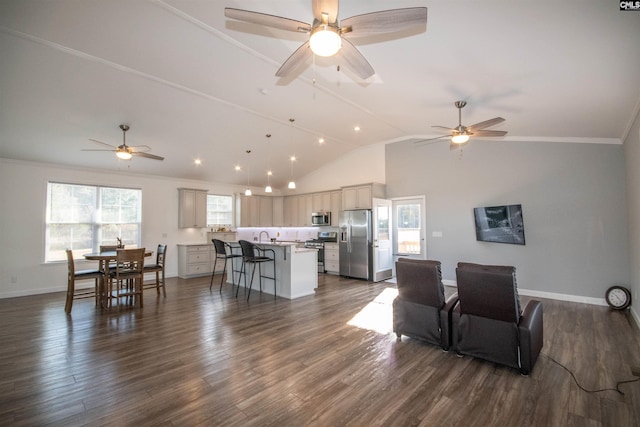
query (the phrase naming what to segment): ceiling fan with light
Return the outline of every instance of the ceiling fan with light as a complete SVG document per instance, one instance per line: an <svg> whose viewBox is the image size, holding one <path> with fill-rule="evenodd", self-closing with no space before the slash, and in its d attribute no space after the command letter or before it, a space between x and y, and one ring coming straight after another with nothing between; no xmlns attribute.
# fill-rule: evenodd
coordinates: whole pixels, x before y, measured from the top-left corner
<svg viewBox="0 0 640 427"><path fill-rule="evenodd" d="M506 120L501 117L497 117L468 126L462 125L461 118L461 110L467 105L466 101L457 101L453 104L458 108L459 122L458 126L452 128L441 126L431 126L435 128L444 129L450 134L424 140L415 141L416 144L422 144L429 141L450 137L451 141L450 148L452 149L461 147L467 143L471 136L480 137L499 137L507 135L507 131L487 130L486 128L503 122Z"/></svg>
<svg viewBox="0 0 640 427"><path fill-rule="evenodd" d="M123 131L123 142L120 146L115 146L93 139L89 140L111 148L109 149L84 149L81 151L108 151L115 152L118 158L124 160L129 160L134 156L144 157L160 161L164 160L164 157L159 156L148 153L151 148L145 145L135 146L128 146L126 143L126 133L130 128L128 125L122 124L118 127Z"/></svg>
<svg viewBox="0 0 640 427"><path fill-rule="evenodd" d="M338 19L339 0L312 0L313 20L311 24L291 19L258 12L232 8L225 8L225 16L237 20L284 30L309 34L309 39L298 48L282 65L276 73L276 77L285 77L297 66L305 61L314 54L327 57L338 53L359 78L366 79L375 74L374 70L366 59L349 39L383 34L426 26L427 16L427 7L420 7L386 10L353 16L340 21Z"/></svg>

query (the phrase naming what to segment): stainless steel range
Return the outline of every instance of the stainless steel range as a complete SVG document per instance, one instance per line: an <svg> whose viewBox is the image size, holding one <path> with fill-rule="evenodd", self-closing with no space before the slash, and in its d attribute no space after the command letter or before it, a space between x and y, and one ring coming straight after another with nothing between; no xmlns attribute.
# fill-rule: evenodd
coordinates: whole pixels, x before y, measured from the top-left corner
<svg viewBox="0 0 640 427"><path fill-rule="evenodd" d="M305 248L310 248L317 249L318 253L318 272L325 273L324 250L325 250L324 246L325 242L337 242L337 232L318 232L318 236L316 239L312 239L305 241Z"/></svg>

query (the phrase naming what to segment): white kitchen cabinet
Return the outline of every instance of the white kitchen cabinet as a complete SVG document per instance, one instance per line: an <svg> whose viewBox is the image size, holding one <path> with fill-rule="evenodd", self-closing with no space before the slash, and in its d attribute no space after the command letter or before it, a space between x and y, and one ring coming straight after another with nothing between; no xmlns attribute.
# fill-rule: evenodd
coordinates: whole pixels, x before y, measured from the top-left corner
<svg viewBox="0 0 640 427"><path fill-rule="evenodd" d="M330 201L331 223L332 226L338 226L339 224L340 211L342 210L342 191L332 191L330 194Z"/></svg>
<svg viewBox="0 0 640 427"><path fill-rule="evenodd" d="M322 193L316 193L312 194L312 212L331 212L331 192L324 192Z"/></svg>
<svg viewBox="0 0 640 427"><path fill-rule="evenodd" d="M338 243L324 243L324 268L326 273L339 275L339 248Z"/></svg>
<svg viewBox="0 0 640 427"><path fill-rule="evenodd" d="M259 201L257 196L250 196L238 195L238 201L237 205L239 208L239 220L237 224L238 226L247 227L259 227Z"/></svg>
<svg viewBox="0 0 640 427"><path fill-rule="evenodd" d="M312 202L312 194L306 194L298 196L298 226L311 226Z"/></svg>
<svg viewBox="0 0 640 427"><path fill-rule="evenodd" d="M238 195L238 201L237 206L239 207L238 226L245 227L269 227L273 226L273 198L266 196L250 196Z"/></svg>
<svg viewBox="0 0 640 427"><path fill-rule="evenodd" d="M273 226L273 197L268 197L258 196L259 214L258 226L263 227L269 227Z"/></svg>
<svg viewBox="0 0 640 427"><path fill-rule="evenodd" d="M286 196L283 201L284 219L284 226L289 227L294 227L298 225L298 196Z"/></svg>
<svg viewBox="0 0 640 427"><path fill-rule="evenodd" d="M211 265L211 257L212 245L208 244L178 244L178 276L181 278L189 278L210 275L212 270Z"/></svg>
<svg viewBox="0 0 640 427"><path fill-rule="evenodd" d="M272 226L276 227L280 227L285 226L284 217L284 196L276 196L272 197L273 201L273 215Z"/></svg>
<svg viewBox="0 0 640 427"><path fill-rule="evenodd" d="M376 197L379 198L384 198L385 194L384 185L375 183L370 184L365 184L356 186L342 187L342 210L367 209L372 209L372 198Z"/></svg>
<svg viewBox="0 0 640 427"><path fill-rule="evenodd" d="M183 188L179 188L179 228L203 228L207 226L207 194L208 190L203 190Z"/></svg>

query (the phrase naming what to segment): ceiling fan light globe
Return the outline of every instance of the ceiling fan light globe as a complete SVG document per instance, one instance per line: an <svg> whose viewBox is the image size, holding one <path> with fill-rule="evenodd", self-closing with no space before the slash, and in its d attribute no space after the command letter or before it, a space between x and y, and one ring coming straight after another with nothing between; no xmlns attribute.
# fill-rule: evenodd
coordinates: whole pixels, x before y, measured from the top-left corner
<svg viewBox="0 0 640 427"><path fill-rule="evenodd" d="M466 143L469 139L469 135L463 134L458 134L453 136L452 135L451 141L456 144L462 144Z"/></svg>
<svg viewBox="0 0 640 427"><path fill-rule="evenodd" d="M125 160L129 160L132 158L132 154L127 151L118 151L117 150L116 155L119 159Z"/></svg>
<svg viewBox="0 0 640 427"><path fill-rule="evenodd" d="M309 42L311 49L315 55L326 57L335 55L341 49L341 37L336 28L326 25L321 25L314 29L311 34Z"/></svg>
<svg viewBox="0 0 640 427"><path fill-rule="evenodd" d="M272 187L269 185L267 185L265 189L265 193L272 193Z"/></svg>

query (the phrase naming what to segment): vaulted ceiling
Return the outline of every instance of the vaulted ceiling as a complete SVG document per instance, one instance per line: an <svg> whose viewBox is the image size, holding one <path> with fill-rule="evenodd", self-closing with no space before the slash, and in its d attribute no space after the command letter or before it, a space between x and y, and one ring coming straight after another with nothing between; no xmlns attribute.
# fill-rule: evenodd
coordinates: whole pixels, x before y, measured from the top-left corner
<svg viewBox="0 0 640 427"><path fill-rule="evenodd" d="M296 156L295 174L300 177L364 145L429 138L442 135L433 125L453 127L459 123L454 101L466 100L462 123L469 124L500 116L507 120L492 129L509 131L501 140L622 143L640 106L640 11L621 11L616 1L584 0L520 2L488 1L343 0L340 4L339 19L385 9L422 6L428 8L427 29L353 40L377 73L363 82L337 57L321 58L297 68L291 77L275 78L275 71L309 36L226 19L224 7L252 10L311 23L311 0L149 0L55 0L3 0L0 5L0 157L160 175L242 185L264 185L267 168L273 169L273 186L284 189L290 174L290 156ZM127 144L151 146L151 153L165 157L164 161L135 157L129 161L117 160L113 153L82 150L105 148L91 139L115 145L123 143L119 124L128 124Z"/></svg>

